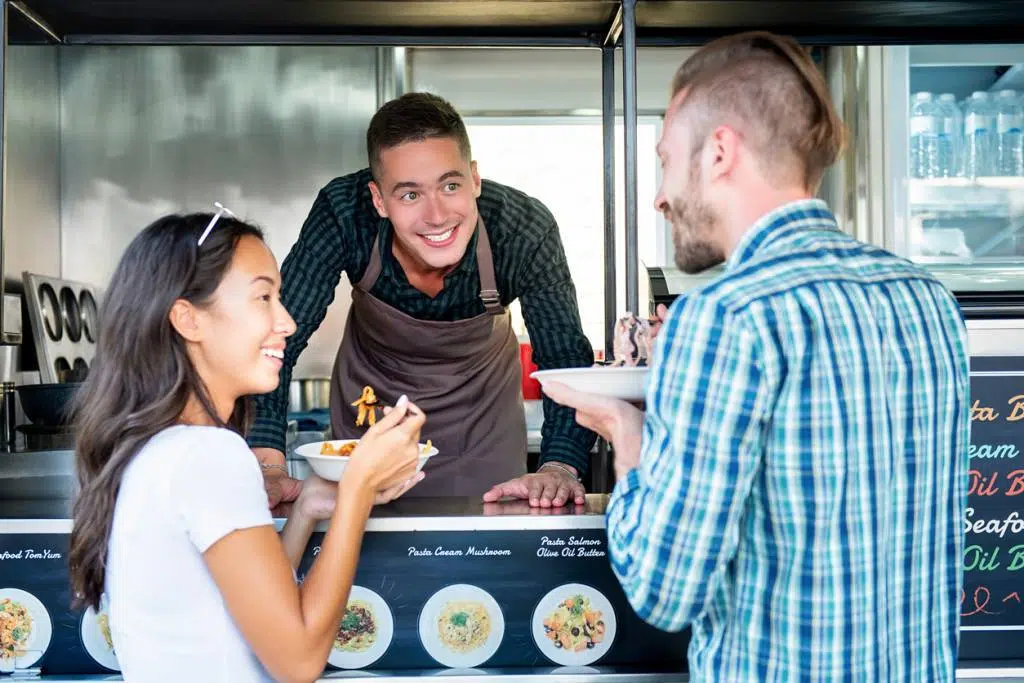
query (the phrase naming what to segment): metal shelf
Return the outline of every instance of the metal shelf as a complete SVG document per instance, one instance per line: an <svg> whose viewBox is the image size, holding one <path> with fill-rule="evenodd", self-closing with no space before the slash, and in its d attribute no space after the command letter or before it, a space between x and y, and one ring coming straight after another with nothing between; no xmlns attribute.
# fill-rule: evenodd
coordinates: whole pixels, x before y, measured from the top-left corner
<svg viewBox="0 0 1024 683"><path fill-rule="evenodd" d="M1006 176L992 176L994 177L964 178L934 178L910 179L911 187L926 188L958 188L1012 190L1024 190L1024 177Z"/></svg>
<svg viewBox="0 0 1024 683"><path fill-rule="evenodd" d="M930 214L960 216L1006 217L1024 215L1024 177L985 177L974 179L956 178L912 179L908 180L908 200L913 214Z"/></svg>
<svg viewBox="0 0 1024 683"><path fill-rule="evenodd" d="M17 4L39 18L65 44L270 43L320 43L394 45L479 45L568 46L599 45L612 23L621 2L617 0L177 0L23 0Z"/></svg>
<svg viewBox="0 0 1024 683"><path fill-rule="evenodd" d="M733 0L726 2L710 0L639 0L637 7L637 40L639 45L664 45L697 44L711 37L742 30L760 29L784 33L819 44L839 45L862 44L969 43L1020 42L1019 21L1024 6L1019 2L992 0L953 1L949 0L932 0L928 2L889 0L833 0L812 4L798 0Z"/></svg>

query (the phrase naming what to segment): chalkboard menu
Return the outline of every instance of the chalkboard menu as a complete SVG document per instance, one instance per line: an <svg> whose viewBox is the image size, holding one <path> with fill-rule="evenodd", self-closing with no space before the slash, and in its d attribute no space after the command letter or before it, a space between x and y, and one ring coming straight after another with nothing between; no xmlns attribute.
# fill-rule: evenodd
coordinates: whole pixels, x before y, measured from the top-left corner
<svg viewBox="0 0 1024 683"><path fill-rule="evenodd" d="M689 633L666 633L649 626L634 613L610 568L604 529L415 531L366 534L355 582L364 605L361 615L376 614L376 641L361 652L337 643L328 661L329 668L416 669L502 667L584 667L594 665L651 667L655 670L684 670ZM316 534L298 570L302 579L319 551L322 535ZM471 622L478 617L482 624L479 642L472 642Z"/></svg>
<svg viewBox="0 0 1024 683"><path fill-rule="evenodd" d="M963 526L965 532L964 559L964 584L961 596L961 659L1024 659L1024 372L1019 359L1009 359L986 359L983 364L973 359L971 378L971 429L968 503Z"/></svg>
<svg viewBox="0 0 1024 683"><path fill-rule="evenodd" d="M667 634L644 623L633 611L608 565L606 531L592 528L524 530L523 529L366 532L350 604L327 662L327 670L464 670L482 675L486 668L505 667L582 673L606 666L658 671L685 671L689 631ZM104 612L71 610L67 568L68 530L52 533L0 533L0 604L18 615L19 645L15 657L0 656L0 676L15 669L38 668L45 674L107 674L119 672L116 654L104 631ZM302 580L319 552L323 534L317 532L308 547L297 575Z"/></svg>

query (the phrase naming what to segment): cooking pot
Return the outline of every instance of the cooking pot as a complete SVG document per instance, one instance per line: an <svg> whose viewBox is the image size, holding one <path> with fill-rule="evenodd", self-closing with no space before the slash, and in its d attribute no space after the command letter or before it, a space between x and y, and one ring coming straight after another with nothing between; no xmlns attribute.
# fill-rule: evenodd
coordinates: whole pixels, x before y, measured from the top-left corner
<svg viewBox="0 0 1024 683"><path fill-rule="evenodd" d="M289 388L289 412L296 413L302 413L321 408L326 409L330 407L330 380L326 378L309 378L307 379L292 379Z"/></svg>
<svg viewBox="0 0 1024 683"><path fill-rule="evenodd" d="M17 390L21 404L26 416L36 425L59 426L66 423L71 400L77 390L83 384L78 382L63 383L30 384L18 386Z"/></svg>

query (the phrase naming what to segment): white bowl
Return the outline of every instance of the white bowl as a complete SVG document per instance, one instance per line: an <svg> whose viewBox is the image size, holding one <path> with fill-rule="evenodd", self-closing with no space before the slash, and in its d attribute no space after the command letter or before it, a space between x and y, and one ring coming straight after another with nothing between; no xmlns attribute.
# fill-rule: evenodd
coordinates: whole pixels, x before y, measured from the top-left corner
<svg viewBox="0 0 1024 683"><path fill-rule="evenodd" d="M531 376L542 383L546 381L556 381L578 391L605 396L627 401L644 401L649 372L648 367L599 366L584 368L571 368L533 372Z"/></svg>
<svg viewBox="0 0 1024 683"><path fill-rule="evenodd" d="M321 478L333 481L339 481L343 472L349 461L350 456L328 455L321 455L320 452L324 443L330 443L334 449L346 443L359 442L358 438L307 443L295 448L294 452L305 458L315 473ZM426 444L421 443L417 471L421 470L429 458L439 453L437 448L432 446L428 449Z"/></svg>

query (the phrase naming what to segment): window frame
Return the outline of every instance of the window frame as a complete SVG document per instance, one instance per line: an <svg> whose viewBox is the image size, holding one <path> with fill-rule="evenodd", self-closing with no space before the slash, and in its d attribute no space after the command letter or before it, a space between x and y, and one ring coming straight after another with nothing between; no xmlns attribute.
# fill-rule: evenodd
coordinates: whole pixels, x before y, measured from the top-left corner
<svg viewBox="0 0 1024 683"><path fill-rule="evenodd" d="M470 142L473 143L472 129L476 127L495 126L521 127L535 125L551 126L564 125L595 125L600 129L603 120L599 113L581 112L489 112L464 114L462 118L470 133ZM661 212L655 212L654 237L654 263L647 263L642 258L638 266L638 277L643 281L648 281L647 267L663 267L670 264L673 250L670 224ZM643 112L638 117L637 126L653 126L655 141L661 138L664 117L662 112ZM625 300L624 271L624 256L618 247L615 262L617 284L616 298L617 308L622 306ZM662 181L662 169L655 150L645 151L638 150L638 163L654 163L654 184L656 193ZM616 205L616 231L624 230L624 207ZM617 195L624 182L622 174L616 173L615 181ZM654 197L638 196L638 205L654 201ZM616 133L623 128L623 117L616 116ZM615 151L617 163L624 151L621 145L617 145ZM641 301L641 314L645 314L650 301ZM481 175L486 178L487 160L482 158L481 162L485 170ZM638 226L638 231L643 234L644 226ZM604 343L596 343L595 347L600 348ZM650 160L645 160L645 154L650 154ZM583 275L574 273L574 278Z"/></svg>

